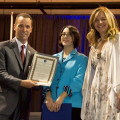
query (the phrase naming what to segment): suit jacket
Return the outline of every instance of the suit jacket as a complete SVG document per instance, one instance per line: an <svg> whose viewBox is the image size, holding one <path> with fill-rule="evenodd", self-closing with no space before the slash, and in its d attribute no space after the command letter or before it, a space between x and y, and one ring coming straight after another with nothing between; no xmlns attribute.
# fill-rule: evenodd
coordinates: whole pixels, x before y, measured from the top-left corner
<svg viewBox="0 0 120 120"><path fill-rule="evenodd" d="M57 54L54 55L59 57L59 61L57 67L56 73L51 86L51 94L54 101L56 101L56 100L61 94L64 90L64 86L69 86L72 92L72 96L71 97L67 96L64 100L63 103L72 103L72 107L81 108L82 106L82 87L84 79L84 77L87 65L88 58L84 55L76 51L78 50L74 49L67 57L64 61L62 60L63 52L63 51Z"/></svg>
<svg viewBox="0 0 120 120"><path fill-rule="evenodd" d="M25 112L29 107L28 108L29 101L28 103L29 96L28 91L29 89L21 87L20 86L21 79L22 80L27 79L28 71L28 66L30 66L32 61L33 56L36 51L29 45L28 44L26 55L25 64L24 68L23 66L20 54L18 48L18 46L15 40L15 38L11 39L13 40L10 40L3 42L0 43L0 114L7 115L11 115L19 103L21 108L20 107L21 111Z"/></svg>

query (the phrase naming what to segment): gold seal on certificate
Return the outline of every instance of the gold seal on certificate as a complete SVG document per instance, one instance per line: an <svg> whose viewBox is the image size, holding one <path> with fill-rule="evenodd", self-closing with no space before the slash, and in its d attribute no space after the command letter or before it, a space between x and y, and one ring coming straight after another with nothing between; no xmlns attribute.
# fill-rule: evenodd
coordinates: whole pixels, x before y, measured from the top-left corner
<svg viewBox="0 0 120 120"><path fill-rule="evenodd" d="M34 53L33 62L32 60L31 70L29 72L28 79L37 81L38 84L44 86L50 86L54 77L55 74L58 61L58 57L50 55L38 53L36 53L35 55Z"/></svg>

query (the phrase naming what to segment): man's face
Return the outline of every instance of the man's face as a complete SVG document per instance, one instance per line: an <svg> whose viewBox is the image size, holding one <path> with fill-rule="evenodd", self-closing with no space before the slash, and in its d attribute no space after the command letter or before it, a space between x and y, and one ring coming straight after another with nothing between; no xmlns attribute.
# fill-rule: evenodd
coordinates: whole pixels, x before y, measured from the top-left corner
<svg viewBox="0 0 120 120"><path fill-rule="evenodd" d="M32 33L32 22L30 18L26 18L21 17L17 18L17 19L14 25L15 35L18 40L22 43L24 44L25 43L28 41L28 36L29 38L31 31Z"/></svg>

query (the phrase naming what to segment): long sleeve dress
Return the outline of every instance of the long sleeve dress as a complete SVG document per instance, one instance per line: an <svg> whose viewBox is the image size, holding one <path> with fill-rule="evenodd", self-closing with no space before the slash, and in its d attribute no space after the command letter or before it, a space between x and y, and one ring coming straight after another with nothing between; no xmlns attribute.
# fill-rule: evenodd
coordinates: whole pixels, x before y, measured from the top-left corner
<svg viewBox="0 0 120 120"><path fill-rule="evenodd" d="M119 112L116 107L117 93L119 92L120 86L120 33L118 34L117 34L115 38L116 42L115 42L112 40L108 40L104 45L102 49L100 54L97 54L97 50L95 47L91 47L90 53L89 56L88 64L83 85L82 93L83 95L83 101L81 115L82 120L120 120L120 116Z"/></svg>

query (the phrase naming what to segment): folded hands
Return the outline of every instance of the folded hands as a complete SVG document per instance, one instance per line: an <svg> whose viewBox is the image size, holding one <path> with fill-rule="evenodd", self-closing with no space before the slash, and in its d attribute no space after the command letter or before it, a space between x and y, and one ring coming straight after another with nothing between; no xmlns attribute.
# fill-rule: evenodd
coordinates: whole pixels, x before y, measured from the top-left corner
<svg viewBox="0 0 120 120"><path fill-rule="evenodd" d="M51 92L48 92L46 95L46 105L49 111L54 112L58 112L60 109L63 102L65 98L66 96L67 98L67 94L68 93L64 92L59 96L55 102L53 100L51 96Z"/></svg>

